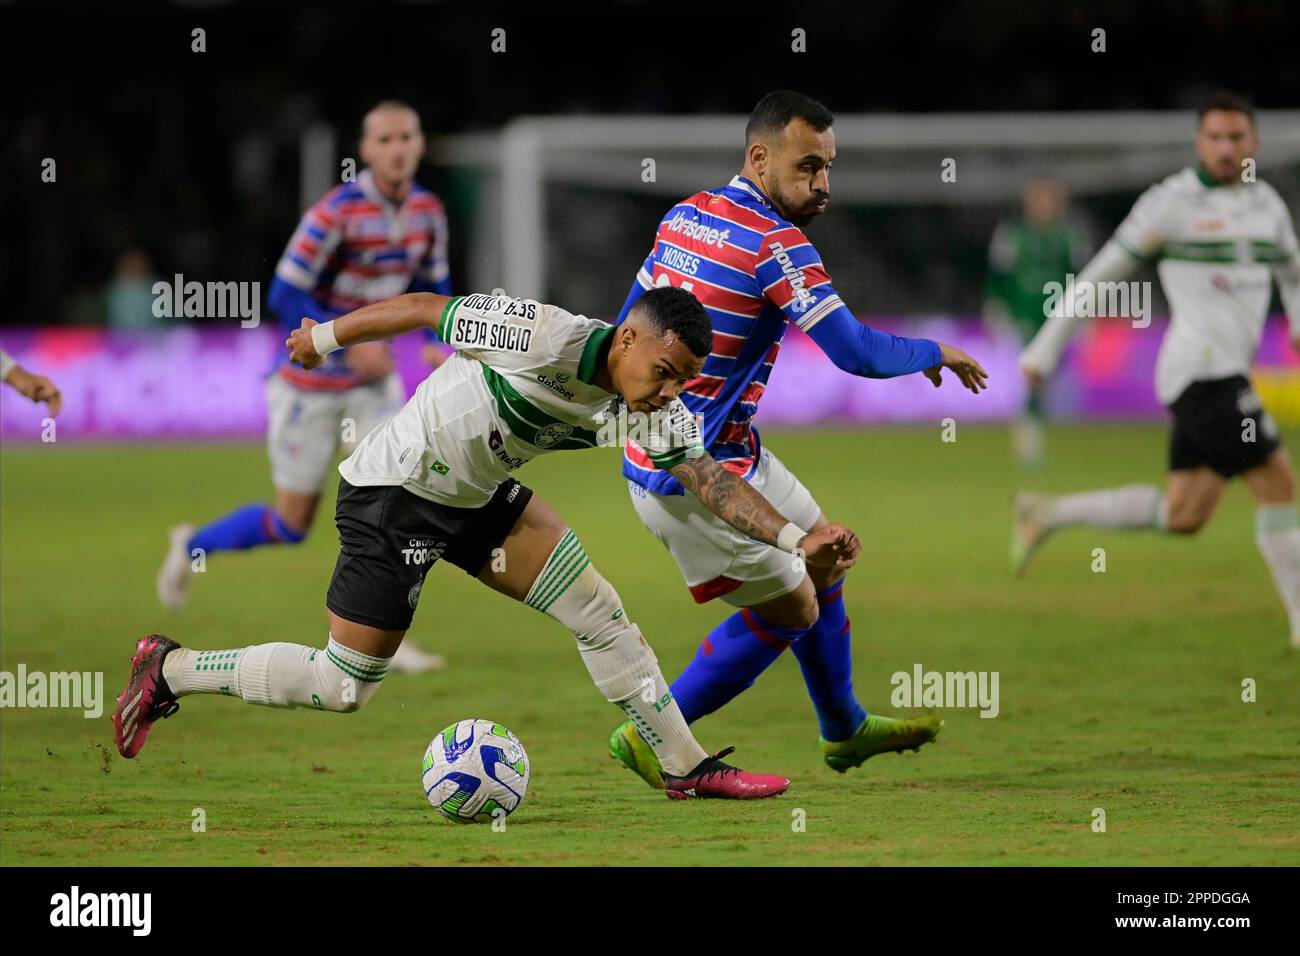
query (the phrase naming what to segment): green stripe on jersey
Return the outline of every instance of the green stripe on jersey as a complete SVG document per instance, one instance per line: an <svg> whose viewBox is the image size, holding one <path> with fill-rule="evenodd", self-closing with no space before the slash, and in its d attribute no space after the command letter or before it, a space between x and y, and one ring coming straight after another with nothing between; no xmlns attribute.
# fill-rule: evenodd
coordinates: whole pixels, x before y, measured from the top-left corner
<svg viewBox="0 0 1300 956"><path fill-rule="evenodd" d="M438 333L440 339L446 344L450 344L450 334L453 328L454 316L464 298L462 295L450 299L445 307L439 320Z"/></svg>
<svg viewBox="0 0 1300 956"><path fill-rule="evenodd" d="M1162 258L1184 261L1193 261L1207 263L1226 264L1238 262L1235 243L1228 241L1191 241L1189 242L1170 242L1165 244L1161 252Z"/></svg>
<svg viewBox="0 0 1300 956"><path fill-rule="evenodd" d="M594 384L594 378L599 354L603 346L613 335L615 327L611 325L596 328L589 336L585 344L577 371L578 378L586 384Z"/></svg>
<svg viewBox="0 0 1300 956"><path fill-rule="evenodd" d="M514 434L523 440L543 450L578 450L595 447L598 441L598 433L563 421L542 409L520 393L501 375L483 362L484 375L489 390L495 398L499 413ZM565 436L559 440L539 439L539 433L549 429Z"/></svg>
<svg viewBox="0 0 1300 956"><path fill-rule="evenodd" d="M688 447L680 447L658 455L647 450L647 456L658 469L669 470L689 459L697 458L704 454L705 450L702 445L693 445Z"/></svg>

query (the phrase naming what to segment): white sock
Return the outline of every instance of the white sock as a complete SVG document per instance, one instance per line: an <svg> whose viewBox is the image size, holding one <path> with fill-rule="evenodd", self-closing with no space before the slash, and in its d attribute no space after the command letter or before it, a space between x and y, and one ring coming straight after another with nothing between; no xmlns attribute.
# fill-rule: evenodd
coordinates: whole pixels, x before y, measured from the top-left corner
<svg viewBox="0 0 1300 956"><path fill-rule="evenodd" d="M1052 529L1073 525L1085 525L1096 528L1117 529L1156 529L1163 530L1167 528L1168 508L1164 493L1156 486L1134 484L1111 489L1092 491L1055 497L1050 500L1041 519L1044 526Z"/></svg>
<svg viewBox="0 0 1300 956"><path fill-rule="evenodd" d="M249 703L279 707L308 707L339 712L351 712L359 709L377 690L388 669L389 659L368 656L336 642L331 636L325 650L287 643L271 643L230 650L200 651L179 648L166 655L162 670L166 683L176 697L199 693L220 694L238 697Z"/></svg>
<svg viewBox="0 0 1300 956"><path fill-rule="evenodd" d="M1300 524L1294 503L1259 505L1256 509L1256 543L1268 566L1288 614L1292 636L1300 635Z"/></svg>
<svg viewBox="0 0 1300 956"><path fill-rule="evenodd" d="M575 535L569 529L557 545L525 599L525 603L563 623L575 635L580 654L598 690L611 702L618 704L635 723L643 738L654 750L666 774L685 775L708 756L694 738L666 684L653 653L636 626L629 622L616 590L594 569Z"/></svg>

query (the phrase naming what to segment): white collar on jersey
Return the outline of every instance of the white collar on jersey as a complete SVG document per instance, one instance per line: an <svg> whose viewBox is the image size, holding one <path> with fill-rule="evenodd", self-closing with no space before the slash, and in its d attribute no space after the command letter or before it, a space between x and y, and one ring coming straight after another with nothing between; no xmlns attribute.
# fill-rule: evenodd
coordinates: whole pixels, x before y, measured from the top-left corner
<svg viewBox="0 0 1300 956"><path fill-rule="evenodd" d="M756 185L746 178L737 174L730 181L729 186L747 192L766 206L774 211L776 206L760 191Z"/></svg>
<svg viewBox="0 0 1300 956"><path fill-rule="evenodd" d="M363 194L373 202L382 210L387 221L390 240L396 243L405 235L407 217L405 200L399 204L383 195L375 183L371 172L367 167L357 176L357 183ZM407 200L414 192L414 183L408 193Z"/></svg>

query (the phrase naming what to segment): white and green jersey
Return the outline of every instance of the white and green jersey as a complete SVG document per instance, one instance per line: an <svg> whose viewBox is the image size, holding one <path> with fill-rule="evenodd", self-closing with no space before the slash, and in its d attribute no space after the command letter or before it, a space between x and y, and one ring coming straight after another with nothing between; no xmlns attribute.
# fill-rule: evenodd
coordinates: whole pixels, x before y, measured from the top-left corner
<svg viewBox="0 0 1300 956"><path fill-rule="evenodd" d="M593 384L600 362L604 360L616 327L550 305L502 296L476 294L452 299L443 311L438 330L441 340L457 351L422 383L400 412L368 434L338 471L353 486L398 485L419 496L448 506L473 508L487 503L497 487L523 464L545 452L589 448L606 443L622 447L616 428L621 400ZM678 399L656 417L657 427L648 433L648 453L662 469L704 454L697 422Z"/></svg>
<svg viewBox="0 0 1300 956"><path fill-rule="evenodd" d="M1157 261L1157 272L1171 309L1170 323L1157 358L1156 391L1162 403L1171 404L1192 382L1248 374L1260 341L1270 299L1271 281L1275 278L1294 334L1300 334L1300 255L1290 213L1277 193L1263 181L1222 186L1197 169L1187 168L1145 191L1108 243L1077 277L1076 286L1127 279L1142 262ZM1067 302L1059 309L1021 355L1021 365L1049 375L1081 319Z"/></svg>

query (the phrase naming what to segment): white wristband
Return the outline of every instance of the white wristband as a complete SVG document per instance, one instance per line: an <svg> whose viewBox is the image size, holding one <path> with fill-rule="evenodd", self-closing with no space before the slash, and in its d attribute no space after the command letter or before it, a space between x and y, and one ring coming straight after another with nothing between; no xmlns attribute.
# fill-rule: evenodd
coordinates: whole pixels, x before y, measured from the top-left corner
<svg viewBox="0 0 1300 956"><path fill-rule="evenodd" d="M783 551L794 553L802 540L806 535L805 531L792 522L788 522L778 534L776 546Z"/></svg>
<svg viewBox="0 0 1300 956"><path fill-rule="evenodd" d="M312 326L311 333L313 347L318 355L323 356L338 350L342 347L338 342L333 329L333 321Z"/></svg>

